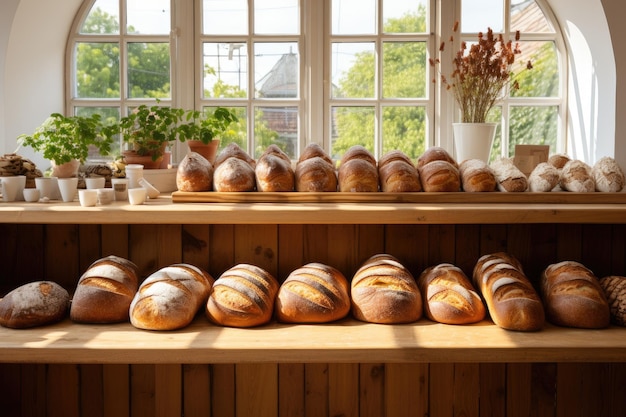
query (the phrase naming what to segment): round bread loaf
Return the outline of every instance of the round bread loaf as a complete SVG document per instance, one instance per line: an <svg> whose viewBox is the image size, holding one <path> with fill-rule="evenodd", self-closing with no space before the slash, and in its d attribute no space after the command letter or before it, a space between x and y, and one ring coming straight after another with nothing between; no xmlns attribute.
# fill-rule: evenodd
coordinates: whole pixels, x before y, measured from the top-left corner
<svg viewBox="0 0 626 417"><path fill-rule="evenodd" d="M498 189L503 192L525 192L528 188L528 180L524 173L516 167L511 159L507 158L499 158L491 163L490 167L491 167L495 175Z"/></svg>
<svg viewBox="0 0 626 417"><path fill-rule="evenodd" d="M586 192L595 192L595 182L592 176L591 167L582 161L578 160L572 160L567 162L561 170L560 185L566 191L583 193Z"/></svg>
<svg viewBox="0 0 626 417"><path fill-rule="evenodd" d="M0 325L11 328L20 329L46 325L57 322L65 318L67 314L70 302L70 297L68 292L57 283L50 281L35 281L18 287L8 293L4 298L0 299Z"/></svg>
<svg viewBox="0 0 626 417"><path fill-rule="evenodd" d="M461 183L460 174L458 168L450 162L443 160L435 160L422 166L418 170L423 190L427 192L457 192L461 190Z"/></svg>
<svg viewBox="0 0 626 417"><path fill-rule="evenodd" d="M326 161L326 162L332 166L334 166L333 162L329 155L321 148L321 146L316 143L311 143L305 147L300 156L297 162L301 162L315 157L319 157Z"/></svg>
<svg viewBox="0 0 626 417"><path fill-rule="evenodd" d="M299 161L296 166L295 174L296 186L296 190L300 192L336 192L338 187L338 180L336 170L332 164L328 162L323 158L318 156L313 157Z"/></svg>
<svg viewBox="0 0 626 417"><path fill-rule="evenodd" d="M611 317L611 321L615 324L622 326L626 326L626 277L622 276L608 276L600 279L600 284L603 289L610 308Z"/></svg>
<svg viewBox="0 0 626 417"><path fill-rule="evenodd" d="M254 159L238 145L234 142L231 142L217 155L214 164L214 168L216 168L229 158L233 157L241 160L245 162L252 167L253 171L254 170L256 163Z"/></svg>
<svg viewBox="0 0 626 417"><path fill-rule="evenodd" d="M548 266L541 274L541 290L548 321L554 324L562 326L584 328L604 328L610 324L610 309L606 297L597 277L587 268L578 262L572 261L564 261Z"/></svg>
<svg viewBox="0 0 626 417"><path fill-rule="evenodd" d="M532 192L549 192L559 185L560 173L556 167L546 162L541 162L532 171L528 178L529 190Z"/></svg>
<svg viewBox="0 0 626 417"><path fill-rule="evenodd" d="M422 300L419 288L412 274L393 256L387 254L373 255L357 270L352 279L351 286L351 294L352 314L356 319L367 322L384 324L407 323L416 321L422 317Z"/></svg>
<svg viewBox="0 0 626 417"><path fill-rule="evenodd" d="M132 325L140 329L153 330L171 330L183 328L189 325L199 310L206 301L214 280L207 272L195 266L188 264L174 264L158 270L146 278L140 286L130 306L130 320Z"/></svg>
<svg viewBox="0 0 626 417"><path fill-rule="evenodd" d="M418 284L423 299L424 311L429 320L447 324L462 324L473 323L483 320L485 316L485 308L481 299L468 278L459 267L447 263L443 263L428 268L421 273L418 279Z"/></svg>
<svg viewBox="0 0 626 417"><path fill-rule="evenodd" d="M254 191L256 185L255 170L250 164L242 159L235 157L230 157L216 167L213 178L213 190L219 192L245 192Z"/></svg>
<svg viewBox="0 0 626 417"><path fill-rule="evenodd" d="M268 323L272 318L275 301L279 287L277 280L269 273L258 266L247 264L239 264L226 271L216 280L206 305L206 313L209 320L215 324L232 327L253 327Z"/></svg>
<svg viewBox="0 0 626 417"><path fill-rule="evenodd" d="M338 177L339 191L344 192L377 192L379 185L378 171L376 165L365 159L353 158L341 163L338 170Z"/></svg>
<svg viewBox="0 0 626 417"><path fill-rule="evenodd" d="M496 191L497 184L494 172L484 161L477 159L467 159L462 162L459 167L459 171L463 190L467 192L489 192Z"/></svg>
<svg viewBox="0 0 626 417"><path fill-rule="evenodd" d="M81 323L111 323L128 321L130 305L138 289L139 281L139 274L137 266L133 262L121 257L112 255L98 260L91 264L80 278L71 302L70 313L71 320Z"/></svg>
<svg viewBox="0 0 626 417"><path fill-rule="evenodd" d="M278 321L289 323L324 323L338 320L346 316L350 310L349 285L344 275L338 270L330 266L319 263L309 263L291 272L279 288L275 308L275 314Z"/></svg>
<svg viewBox="0 0 626 417"><path fill-rule="evenodd" d="M441 147L434 146L429 148L418 158L417 163L417 168L418 170L427 164L434 161L445 161L451 164L458 169L458 163L446 150Z"/></svg>
<svg viewBox="0 0 626 417"><path fill-rule="evenodd" d="M626 178L619 164L612 157L603 157L594 164L592 171L592 176L594 180L597 191L604 192L620 192L626 184Z"/></svg>
<svg viewBox="0 0 626 417"><path fill-rule="evenodd" d="M177 187L179 191L192 192L202 192L211 190L213 183L213 168L209 161L201 155L195 152L189 152L183 159L177 168L176 181Z"/></svg>
<svg viewBox="0 0 626 417"><path fill-rule="evenodd" d="M564 167L566 163L570 161L570 157L568 155L564 154L554 154L549 157L547 162L551 165L560 170Z"/></svg>
<svg viewBox="0 0 626 417"><path fill-rule="evenodd" d="M411 163L399 159L390 161L381 166L380 164L378 170L378 175L380 183L380 189L384 192L418 192L422 191L422 188L418 171Z"/></svg>
<svg viewBox="0 0 626 417"><path fill-rule="evenodd" d="M255 170L256 186L257 190L263 192L284 192L293 191L295 187L295 173L291 166L291 161L282 157L279 153L268 153L261 156L257 162Z"/></svg>

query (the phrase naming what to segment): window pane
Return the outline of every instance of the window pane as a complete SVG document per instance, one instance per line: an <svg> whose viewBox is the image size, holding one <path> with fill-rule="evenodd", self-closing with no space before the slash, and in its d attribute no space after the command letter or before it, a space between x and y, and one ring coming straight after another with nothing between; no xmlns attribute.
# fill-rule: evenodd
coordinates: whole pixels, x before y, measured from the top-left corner
<svg viewBox="0 0 626 417"><path fill-rule="evenodd" d="M332 67L333 97L354 98L370 98L374 97L375 76L375 47L374 43L334 43L332 46Z"/></svg>
<svg viewBox="0 0 626 417"><path fill-rule="evenodd" d="M297 159L298 155L298 107L260 107L255 109L254 151L252 157L258 159L270 144L275 144L281 148L290 158Z"/></svg>
<svg viewBox="0 0 626 417"><path fill-rule="evenodd" d="M556 149L558 118L558 106L552 106L543 107L537 106L515 106L511 108L510 118L509 147L509 154L513 155L516 143L517 144L550 145L550 154L557 152Z"/></svg>
<svg viewBox="0 0 626 417"><path fill-rule="evenodd" d="M426 17L428 12L427 0L384 0L383 5L383 30L387 33L427 33Z"/></svg>
<svg viewBox="0 0 626 417"><path fill-rule="evenodd" d="M76 43L75 62L75 80L76 96L80 98L120 98L119 43Z"/></svg>
<svg viewBox="0 0 626 417"><path fill-rule="evenodd" d="M515 67L513 71L516 77L520 87L518 91L512 91L512 96L517 97L557 97L559 93L560 80L559 79L559 70L556 46L553 42L520 42L520 48L522 53L516 57ZM526 70L526 65L529 59L534 67L530 71Z"/></svg>
<svg viewBox="0 0 626 417"><path fill-rule="evenodd" d="M248 64L247 47L245 43L204 43L203 48L204 69L203 78L203 98L243 98L247 97L248 74Z"/></svg>
<svg viewBox="0 0 626 417"><path fill-rule="evenodd" d="M393 150L399 150L403 152L415 162L420 155L425 151L425 145L427 141L426 130L426 109L423 107L383 107L383 135L382 144L383 154Z"/></svg>
<svg viewBox="0 0 626 417"><path fill-rule="evenodd" d="M220 144L219 148L222 149L231 143L235 143L242 149L247 150L247 111L245 107L229 107L229 110L235 113L238 118L238 122L231 124L226 132L220 136ZM212 112L216 109L213 107L204 107L203 110L208 112Z"/></svg>
<svg viewBox="0 0 626 417"><path fill-rule="evenodd" d="M81 28L79 33L102 34L119 34L119 5L118 0L97 0L92 7Z"/></svg>
<svg viewBox="0 0 626 417"><path fill-rule="evenodd" d="M248 34L248 15L247 0L203 0L203 34L217 35Z"/></svg>
<svg viewBox="0 0 626 417"><path fill-rule="evenodd" d="M362 34L376 34L376 0L332 0L332 34L337 35Z"/></svg>
<svg viewBox="0 0 626 417"><path fill-rule="evenodd" d="M427 81L426 76L426 42L385 42L383 45L383 96L386 98L410 98L425 97Z"/></svg>
<svg viewBox="0 0 626 417"><path fill-rule="evenodd" d="M170 51L168 43L128 43L128 96L131 98L163 98L170 97Z"/></svg>
<svg viewBox="0 0 626 417"><path fill-rule="evenodd" d="M374 153L375 121L375 111L373 107L358 107L334 107L331 109L333 121L332 120L331 155L332 159L340 159L349 148L355 145L361 145L367 148L370 152Z"/></svg>
<svg viewBox="0 0 626 417"><path fill-rule="evenodd" d="M511 30L515 31L541 33L553 33L554 31L540 8L535 1L523 0L511 0Z"/></svg>
<svg viewBox="0 0 626 417"><path fill-rule="evenodd" d="M298 97L299 73L299 66L298 47L297 43L284 42L282 43L256 43L254 46L254 55L256 97L271 98L294 98Z"/></svg>
<svg viewBox="0 0 626 417"><path fill-rule="evenodd" d="M169 35L171 25L170 20L170 0L127 0L127 33L155 34L165 34Z"/></svg>
<svg viewBox="0 0 626 417"><path fill-rule="evenodd" d="M504 9L503 4L504 0L462 0L462 21L461 19L462 32L486 32L489 27L495 32L503 32L503 13Z"/></svg>
<svg viewBox="0 0 626 417"><path fill-rule="evenodd" d="M255 0L255 33L260 34L299 34L299 13L298 0Z"/></svg>

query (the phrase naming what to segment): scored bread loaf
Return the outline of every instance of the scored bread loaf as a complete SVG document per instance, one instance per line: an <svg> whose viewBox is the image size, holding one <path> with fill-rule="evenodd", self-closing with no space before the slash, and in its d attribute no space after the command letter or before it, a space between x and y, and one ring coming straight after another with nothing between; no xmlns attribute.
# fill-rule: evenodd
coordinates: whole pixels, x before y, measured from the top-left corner
<svg viewBox="0 0 626 417"><path fill-rule="evenodd" d="M456 165L444 160L435 160L418 168L419 175L423 190L427 192L457 192L461 190L461 182L459 170Z"/></svg>
<svg viewBox="0 0 626 417"><path fill-rule="evenodd" d="M380 190L384 192L417 192L422 191L422 187L417 169L408 157L402 152L398 150L393 150L382 156L378 162L378 174L380 185Z"/></svg>
<svg viewBox="0 0 626 417"><path fill-rule="evenodd" d="M473 271L473 281L476 288L481 294L491 318L497 326L510 330L523 331L536 331L541 329L545 322L545 313L540 297L524 273L520 263L514 256L506 253L499 252L482 256L477 262Z"/></svg>
<svg viewBox="0 0 626 417"><path fill-rule="evenodd" d="M70 309L70 320L81 323L111 323L128 321L130 305L138 289L139 281L138 267L132 262L122 257L112 255L97 260L90 265L80 278L73 296Z"/></svg>
<svg viewBox="0 0 626 417"><path fill-rule="evenodd" d="M319 157L321 158L332 166L334 166L333 162L329 155L323 150L321 146L316 143L311 143L305 147L301 153L298 162L301 162L315 157Z"/></svg>
<svg viewBox="0 0 626 417"><path fill-rule="evenodd" d="M353 276L351 284L351 294L352 313L355 318L361 321L384 324L403 323L408 323L416 321L422 317L422 300L420 291L414 278L407 268L402 265L395 257L387 254L381 254L373 256L366 260Z"/></svg>
<svg viewBox="0 0 626 417"><path fill-rule="evenodd" d="M57 283L50 281L36 281L19 286L8 293L4 298L0 299L0 325L9 328L20 329L46 325L60 321L66 317L70 302L70 297L67 291Z"/></svg>
<svg viewBox="0 0 626 417"><path fill-rule="evenodd" d="M619 164L612 157L603 157L595 163L592 169L592 174L597 191L604 192L620 192L626 184L626 178Z"/></svg>
<svg viewBox="0 0 626 417"><path fill-rule="evenodd" d="M623 326L626 326L626 276L609 276L600 279L600 284L603 289L610 308L611 317L611 321L615 324Z"/></svg>
<svg viewBox="0 0 626 417"><path fill-rule="evenodd" d="M254 169L257 162L246 152L238 145L234 142L231 142L217 155L214 164L214 168L216 168L229 158L233 157L241 160L245 162L249 165Z"/></svg>
<svg viewBox="0 0 626 417"><path fill-rule="evenodd" d="M550 265L541 273L541 290L548 321L557 325L570 327L589 328L603 328L608 326L610 322L610 309L606 297L597 277L587 268L579 262L571 261L565 261Z"/></svg>
<svg viewBox="0 0 626 417"><path fill-rule="evenodd" d="M567 191L574 192L595 192L595 182L592 175L591 167L582 161L578 160L569 160L563 167L561 171L560 182L561 188Z"/></svg>
<svg viewBox="0 0 626 417"><path fill-rule="evenodd" d="M275 300L279 287L278 281L268 272L258 266L247 264L238 264L227 270L216 280L206 305L206 314L209 320L215 324L232 327L253 327L268 323L272 318Z"/></svg>
<svg viewBox="0 0 626 417"><path fill-rule="evenodd" d="M459 170L461 179L462 189L467 192L489 192L496 191L497 184L494 172L484 161L477 159L466 159L459 166Z"/></svg>
<svg viewBox="0 0 626 417"><path fill-rule="evenodd" d="M183 159L177 168L176 179L177 187L179 191L192 192L197 192L210 191L213 186L213 167L209 161L201 155L195 152L189 152Z"/></svg>
<svg viewBox="0 0 626 417"><path fill-rule="evenodd" d="M291 161L287 155L277 146L272 143L266 150L261 157L257 161L255 170L256 186L257 190L263 192L282 192L293 191L295 187L295 174L291 165Z"/></svg>
<svg viewBox="0 0 626 417"><path fill-rule="evenodd" d="M351 159L339 165L338 174L338 184L340 192L377 192L379 185L378 171L377 167L364 159Z"/></svg>
<svg viewBox="0 0 626 417"><path fill-rule="evenodd" d="M215 169L213 177L213 190L219 192L243 192L254 191L256 186L255 170L250 164L242 159L235 157L229 157L218 165Z"/></svg>
<svg viewBox="0 0 626 417"><path fill-rule="evenodd" d="M456 160L443 148L438 146L434 146L429 148L421 155L420 155L417 161L417 168L418 170L427 164L434 161L445 161L449 163L458 168L458 164Z"/></svg>
<svg viewBox="0 0 626 417"><path fill-rule="evenodd" d="M528 186L528 180L524 173L516 167L511 159L507 158L500 158L492 162L490 166L494 172L496 179L498 189L503 192L523 192L527 190Z"/></svg>
<svg viewBox="0 0 626 417"><path fill-rule="evenodd" d="M324 158L320 156L312 156L312 157L302 160L297 163L295 172L296 190L299 192L337 192L338 184L337 172L333 165Z"/></svg>
<svg viewBox="0 0 626 417"><path fill-rule="evenodd" d="M276 299L275 314L278 321L289 323L323 323L338 320L346 316L350 310L349 284L344 275L336 268L320 263L309 263L291 272L280 287Z"/></svg>
<svg viewBox="0 0 626 417"><path fill-rule="evenodd" d="M528 178L529 191L534 192L549 192L559 185L560 173L556 167L546 162L541 162L534 168Z"/></svg>
<svg viewBox="0 0 626 417"><path fill-rule="evenodd" d="M130 323L137 328L149 330L171 330L183 328L189 325L199 310L206 301L214 280L207 272L193 265L187 264L173 264L156 271L146 278L140 286L130 306Z"/></svg>
<svg viewBox="0 0 626 417"><path fill-rule="evenodd" d="M569 156L565 154L559 153L561 154L554 154L549 157L547 162L551 165L560 170L564 167L567 162L571 160Z"/></svg>
<svg viewBox="0 0 626 417"><path fill-rule="evenodd" d="M340 166L351 160L359 159L364 161L368 163L373 166L376 166L376 161L373 155L363 145L359 145L352 146L345 152L340 161Z"/></svg>
<svg viewBox="0 0 626 417"><path fill-rule="evenodd" d="M483 320L485 316L485 306L469 279L460 268L448 263L443 263L438 265L429 267L422 272L417 280L423 300L424 312L429 319L438 322L448 324L462 324L473 323Z"/></svg>

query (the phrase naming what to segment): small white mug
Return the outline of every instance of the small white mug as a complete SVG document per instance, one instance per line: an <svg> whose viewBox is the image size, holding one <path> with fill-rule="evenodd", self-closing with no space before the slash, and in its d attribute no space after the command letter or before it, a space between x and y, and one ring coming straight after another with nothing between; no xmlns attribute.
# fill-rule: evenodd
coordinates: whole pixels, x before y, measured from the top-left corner
<svg viewBox="0 0 626 417"><path fill-rule="evenodd" d="M97 189L104 188L105 186L105 178L103 177L86 177L85 180L85 184L87 189Z"/></svg>
<svg viewBox="0 0 626 417"><path fill-rule="evenodd" d="M82 207L91 207L96 206L98 197L97 190L89 189L78 189L79 197L79 201Z"/></svg>
<svg viewBox="0 0 626 417"><path fill-rule="evenodd" d="M147 197L147 191L145 188L141 187L142 188L130 188L128 191L128 195L129 201L131 205L140 205L144 203Z"/></svg>
<svg viewBox="0 0 626 417"><path fill-rule="evenodd" d="M27 202L35 202L39 201L40 197L40 190L36 188L25 188L23 191L24 200Z"/></svg>

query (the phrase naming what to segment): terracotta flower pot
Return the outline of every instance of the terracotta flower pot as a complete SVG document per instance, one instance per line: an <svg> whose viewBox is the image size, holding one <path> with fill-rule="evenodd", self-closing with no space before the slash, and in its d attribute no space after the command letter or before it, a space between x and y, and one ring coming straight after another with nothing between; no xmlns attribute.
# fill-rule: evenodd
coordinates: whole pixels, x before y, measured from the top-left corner
<svg viewBox="0 0 626 417"><path fill-rule="evenodd" d="M214 139L206 145L201 140L191 140L187 141L188 144L191 151L198 153L204 157L212 164L214 163L219 145L221 141L218 139Z"/></svg>
<svg viewBox="0 0 626 417"><path fill-rule="evenodd" d="M155 159L153 159L153 156L149 154L147 155L140 155L135 151L133 150L123 151L124 162L127 164L136 164L143 165L144 169L155 169L159 168L163 158L163 155L161 155Z"/></svg>
<svg viewBox="0 0 626 417"><path fill-rule="evenodd" d="M52 169L51 176L59 178L69 178L77 176L78 171L80 166L80 161L74 159L72 161L58 165L56 163L52 162Z"/></svg>

